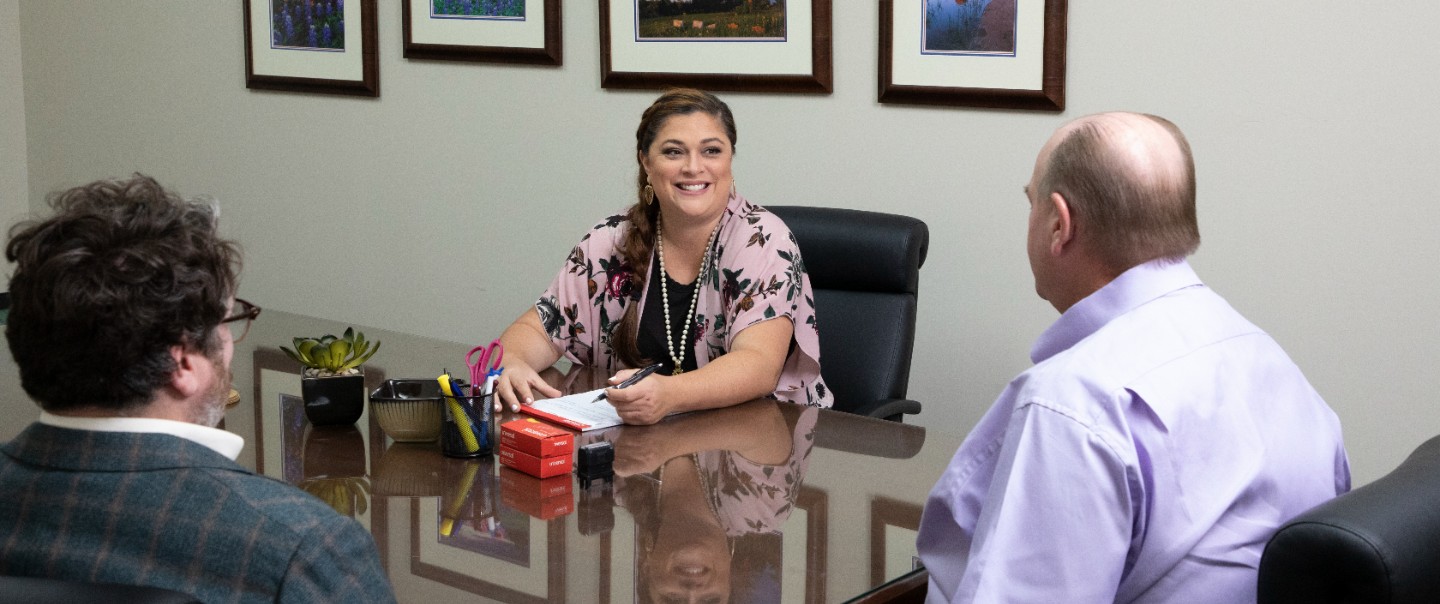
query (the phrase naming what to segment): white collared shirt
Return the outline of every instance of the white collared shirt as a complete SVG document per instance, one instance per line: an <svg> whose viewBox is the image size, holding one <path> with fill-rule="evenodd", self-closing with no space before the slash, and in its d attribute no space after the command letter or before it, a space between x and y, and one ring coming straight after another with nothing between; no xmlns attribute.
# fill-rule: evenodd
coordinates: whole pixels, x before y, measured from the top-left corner
<svg viewBox="0 0 1440 604"><path fill-rule="evenodd" d="M186 422L154 418L106 417L95 418L87 417L59 416L42 411L38 421L43 424L60 428L108 432L163 433L186 439L209 448L233 461L237 458L244 445L243 437L226 431Z"/></svg>

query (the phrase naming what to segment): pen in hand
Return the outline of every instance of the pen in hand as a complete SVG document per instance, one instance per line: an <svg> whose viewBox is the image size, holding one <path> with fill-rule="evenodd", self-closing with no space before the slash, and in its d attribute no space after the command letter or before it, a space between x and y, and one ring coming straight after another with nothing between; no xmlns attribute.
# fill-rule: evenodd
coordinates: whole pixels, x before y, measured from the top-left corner
<svg viewBox="0 0 1440 604"><path fill-rule="evenodd" d="M660 363L655 363L641 369L622 382L613 387L617 389L622 389L632 385L658 370L663 365ZM598 402L607 398L606 394L603 390L591 403Z"/></svg>

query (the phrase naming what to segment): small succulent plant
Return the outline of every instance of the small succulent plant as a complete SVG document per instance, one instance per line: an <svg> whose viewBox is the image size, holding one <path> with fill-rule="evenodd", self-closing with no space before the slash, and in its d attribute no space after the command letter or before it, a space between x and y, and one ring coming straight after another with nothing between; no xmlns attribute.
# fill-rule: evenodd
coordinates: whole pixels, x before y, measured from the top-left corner
<svg viewBox="0 0 1440 604"><path fill-rule="evenodd" d="M298 337L293 340L294 349L282 346L281 349L289 356L306 367L304 375L315 376L346 375L358 373L358 368L371 358L380 347L379 341L372 343L366 340L363 333L348 327L342 336L326 335L320 338L306 338Z"/></svg>

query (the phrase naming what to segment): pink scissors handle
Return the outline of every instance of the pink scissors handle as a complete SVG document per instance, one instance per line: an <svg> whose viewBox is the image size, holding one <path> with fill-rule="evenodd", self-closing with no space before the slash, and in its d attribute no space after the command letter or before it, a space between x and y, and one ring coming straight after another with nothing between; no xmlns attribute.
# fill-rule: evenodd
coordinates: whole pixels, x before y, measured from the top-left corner
<svg viewBox="0 0 1440 604"><path fill-rule="evenodd" d="M478 388L482 386L489 373L499 368L503 357L503 347L497 338L488 345L476 346L469 351L465 358L467 366L470 367L472 386ZM479 358L475 358L476 352L480 353Z"/></svg>

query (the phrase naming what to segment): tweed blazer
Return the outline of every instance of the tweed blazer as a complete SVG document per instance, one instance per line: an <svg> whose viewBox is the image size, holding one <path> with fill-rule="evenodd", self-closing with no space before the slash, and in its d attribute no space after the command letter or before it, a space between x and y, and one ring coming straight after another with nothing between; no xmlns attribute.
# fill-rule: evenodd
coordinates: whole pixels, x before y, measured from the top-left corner
<svg viewBox="0 0 1440 604"><path fill-rule="evenodd" d="M72 430L35 423L0 450L0 575L38 576L70 580L158 586L192 594L208 602L394 602L394 597L370 535L357 521L342 516L316 498L288 484L255 473L202 445L172 435Z"/></svg>

